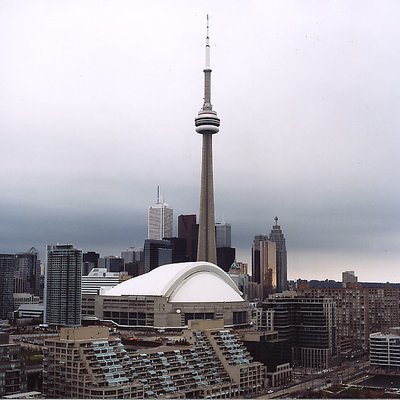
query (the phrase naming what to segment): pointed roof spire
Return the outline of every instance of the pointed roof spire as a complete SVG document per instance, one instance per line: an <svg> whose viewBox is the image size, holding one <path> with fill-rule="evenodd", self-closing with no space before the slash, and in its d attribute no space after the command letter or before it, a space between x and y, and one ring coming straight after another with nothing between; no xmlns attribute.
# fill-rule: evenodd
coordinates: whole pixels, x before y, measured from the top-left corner
<svg viewBox="0 0 400 400"><path fill-rule="evenodd" d="M278 217L277 216L274 218L275 222L275 226L279 225L278 224Z"/></svg>

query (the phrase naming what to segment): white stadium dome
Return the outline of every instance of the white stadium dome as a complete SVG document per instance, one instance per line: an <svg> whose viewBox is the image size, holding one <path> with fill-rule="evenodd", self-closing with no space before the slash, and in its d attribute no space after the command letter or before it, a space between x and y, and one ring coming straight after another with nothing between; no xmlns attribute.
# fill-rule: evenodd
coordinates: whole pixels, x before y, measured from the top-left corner
<svg viewBox="0 0 400 400"><path fill-rule="evenodd" d="M163 265L147 273L121 283L104 293L105 296L160 296L167 297L169 303L179 303L244 302L241 293L231 278L220 267L208 262L188 262Z"/></svg>

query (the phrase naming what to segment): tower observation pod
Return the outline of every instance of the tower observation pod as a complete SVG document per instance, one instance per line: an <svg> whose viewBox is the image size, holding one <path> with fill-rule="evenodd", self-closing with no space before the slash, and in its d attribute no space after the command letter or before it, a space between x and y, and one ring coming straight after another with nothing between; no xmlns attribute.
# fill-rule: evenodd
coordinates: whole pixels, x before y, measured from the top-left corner
<svg viewBox="0 0 400 400"><path fill-rule="evenodd" d="M209 18L207 14L206 58L205 56L204 81L204 101L202 109L198 112L198 116L195 119L196 132L202 135L202 154L201 177L200 202L198 247L197 256L197 261L207 261L216 264L217 262L216 250L215 229L214 197L213 180L212 143L212 135L219 131L220 121L216 112L212 110L211 97L211 76L210 57L209 34Z"/></svg>

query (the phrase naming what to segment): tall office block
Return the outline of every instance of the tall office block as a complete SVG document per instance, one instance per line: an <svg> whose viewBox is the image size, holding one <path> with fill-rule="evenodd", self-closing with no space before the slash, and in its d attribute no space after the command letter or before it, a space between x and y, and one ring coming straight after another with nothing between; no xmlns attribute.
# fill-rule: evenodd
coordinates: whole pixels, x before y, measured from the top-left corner
<svg viewBox="0 0 400 400"><path fill-rule="evenodd" d="M158 188L157 195L157 203L149 208L148 217L148 239L157 240L161 240L167 237L173 237L173 209L169 207L166 203L160 200L159 190Z"/></svg>
<svg viewBox="0 0 400 400"><path fill-rule="evenodd" d="M276 292L277 284L277 276L276 253L276 244L269 240L261 240L260 243L260 255L261 277L261 282L262 289L263 299Z"/></svg>
<svg viewBox="0 0 400 400"><path fill-rule="evenodd" d="M269 240L276 244L276 292L280 293L288 289L287 278L287 256L286 243L284 235L282 232L281 228L278 224L278 217L275 217L275 224L273 227L269 236Z"/></svg>
<svg viewBox="0 0 400 400"><path fill-rule="evenodd" d="M68 326L79 326L81 323L81 287L82 265L82 251L74 248L72 245L47 245L47 262L45 274L45 321L47 324Z"/></svg>
<svg viewBox="0 0 400 400"><path fill-rule="evenodd" d="M219 131L220 120L217 116L216 112L212 110L211 97L211 77L210 56L209 35L208 16L207 19L206 56L204 72L204 101L203 106L195 120L196 132L202 135L202 155L201 178L200 203L199 226L199 235L197 257L197 261L207 261L216 264L217 262L215 232L214 198L213 179L212 142L212 136Z"/></svg>
<svg viewBox="0 0 400 400"><path fill-rule="evenodd" d="M187 215L178 215L178 238L186 240L186 255L188 261L196 261L197 259L198 232L198 227L195 214L191 214Z"/></svg>
<svg viewBox="0 0 400 400"><path fill-rule="evenodd" d="M11 318L13 310L13 303L14 281L14 273L15 255L11 254L0 254L0 319L7 319Z"/></svg>
<svg viewBox="0 0 400 400"><path fill-rule="evenodd" d="M14 293L27 293L41 297L42 296L40 284L40 261L38 258L38 252L33 246L28 252L24 253L18 253L15 258L14 279Z"/></svg>
<svg viewBox="0 0 400 400"><path fill-rule="evenodd" d="M231 224L224 222L220 222L222 223L216 223L215 227L216 235L216 245L217 249L220 248L225 247L230 248L231 246Z"/></svg>
<svg viewBox="0 0 400 400"><path fill-rule="evenodd" d="M146 239L144 245L144 273L150 272L152 270L162 265L168 264L172 263L172 246L170 240L156 240Z"/></svg>
<svg viewBox="0 0 400 400"><path fill-rule="evenodd" d="M276 244L268 239L268 236L264 235L257 235L253 241L252 252L252 271L253 281L261 286L260 290L261 300L266 298L269 294L275 293L277 285L276 249Z"/></svg>

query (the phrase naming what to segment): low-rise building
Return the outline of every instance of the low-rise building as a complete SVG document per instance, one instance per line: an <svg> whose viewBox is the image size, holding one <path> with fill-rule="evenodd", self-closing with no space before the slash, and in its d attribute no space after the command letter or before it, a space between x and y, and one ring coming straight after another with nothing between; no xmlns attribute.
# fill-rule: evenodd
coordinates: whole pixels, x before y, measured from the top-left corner
<svg viewBox="0 0 400 400"><path fill-rule="evenodd" d="M385 369L400 370L400 326L395 328L391 328L387 334L379 332L370 334L369 338L370 346L370 361L372 365Z"/></svg>

